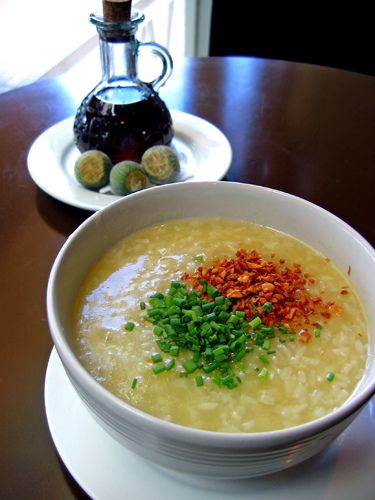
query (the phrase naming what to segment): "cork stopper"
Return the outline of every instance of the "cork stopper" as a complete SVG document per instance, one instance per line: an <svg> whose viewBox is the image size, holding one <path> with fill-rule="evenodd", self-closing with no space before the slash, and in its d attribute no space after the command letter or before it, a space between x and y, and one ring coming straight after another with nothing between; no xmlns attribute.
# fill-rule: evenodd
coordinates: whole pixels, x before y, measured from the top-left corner
<svg viewBox="0 0 375 500"><path fill-rule="evenodd" d="M131 18L131 4L132 0L103 0L103 20L107 22L114 22L129 21Z"/></svg>

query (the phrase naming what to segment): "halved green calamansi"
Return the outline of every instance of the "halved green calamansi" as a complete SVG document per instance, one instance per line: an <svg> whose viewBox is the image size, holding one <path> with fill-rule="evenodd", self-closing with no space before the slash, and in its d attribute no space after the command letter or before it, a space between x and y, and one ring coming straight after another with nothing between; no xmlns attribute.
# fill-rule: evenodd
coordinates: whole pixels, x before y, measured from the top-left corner
<svg viewBox="0 0 375 500"><path fill-rule="evenodd" d="M74 165L74 173L78 182L86 188L92 190L97 190L108 184L112 163L109 157L103 152L95 150L88 150L79 156Z"/></svg>
<svg viewBox="0 0 375 500"><path fill-rule="evenodd" d="M122 196L143 189L149 185L147 177L142 166L138 163L128 160L115 164L110 173L110 186L113 193Z"/></svg>
<svg viewBox="0 0 375 500"><path fill-rule="evenodd" d="M155 184L163 184L175 181L180 171L180 164L177 156L173 149L167 146L159 145L151 147L144 152L141 160L143 167L151 182Z"/></svg>
<svg viewBox="0 0 375 500"><path fill-rule="evenodd" d="M74 173L77 180L81 185L88 189L97 191L109 184L109 186L113 194L123 196L148 187L153 184L158 185L176 181L181 168L178 157L174 150L170 147L161 145L151 147L144 152L140 163L129 160L125 160L113 165L110 159L105 153L98 150L90 150L81 154L76 161L74 167Z"/></svg>

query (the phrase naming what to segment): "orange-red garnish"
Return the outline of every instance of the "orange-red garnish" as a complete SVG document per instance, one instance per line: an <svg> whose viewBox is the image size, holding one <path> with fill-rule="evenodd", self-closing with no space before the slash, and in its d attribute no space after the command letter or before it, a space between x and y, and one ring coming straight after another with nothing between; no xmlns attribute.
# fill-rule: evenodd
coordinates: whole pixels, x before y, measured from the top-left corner
<svg viewBox="0 0 375 500"><path fill-rule="evenodd" d="M233 309L245 312L246 319L250 320L256 312L261 318L263 323L267 325L273 325L277 323L290 327L305 324L310 324L309 317L315 313L319 313L328 320L332 312L339 313L339 308L332 302L325 304L320 296L313 296L307 291L306 285L315 281L307 273L303 272L299 263L294 263L292 269L285 264L285 259L273 260L269 261L263 258L255 250L249 251L240 248L236 253L234 258L224 258L216 260L212 266L208 267L200 266L193 275L184 274L183 279L192 281L192 286L203 294L203 290L200 280L204 279L219 290L221 294L230 299L233 305ZM262 307L266 302L272 303L272 311L264 311ZM309 335L300 334L300 338L305 342Z"/></svg>

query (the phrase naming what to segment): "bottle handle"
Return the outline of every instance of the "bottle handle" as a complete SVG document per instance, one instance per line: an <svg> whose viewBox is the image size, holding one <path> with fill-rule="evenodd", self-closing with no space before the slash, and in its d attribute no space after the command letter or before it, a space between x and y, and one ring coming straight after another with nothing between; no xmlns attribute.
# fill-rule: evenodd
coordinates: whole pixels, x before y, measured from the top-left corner
<svg viewBox="0 0 375 500"><path fill-rule="evenodd" d="M163 67L160 75L150 82L147 82L147 84L152 86L154 90L158 91L158 89L164 85L171 75L173 68L173 62L170 54L167 49L158 44L154 42L139 43L139 49L145 48L150 50L154 55L158 56L162 63Z"/></svg>

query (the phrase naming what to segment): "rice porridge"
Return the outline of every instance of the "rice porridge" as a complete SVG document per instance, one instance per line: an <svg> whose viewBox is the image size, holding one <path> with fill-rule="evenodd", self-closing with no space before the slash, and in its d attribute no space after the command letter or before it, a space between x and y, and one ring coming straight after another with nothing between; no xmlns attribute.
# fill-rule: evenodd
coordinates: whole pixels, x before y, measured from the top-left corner
<svg viewBox="0 0 375 500"><path fill-rule="evenodd" d="M256 432L276 430L301 424L325 415L348 399L362 377L368 354L368 324L359 299L348 280L329 259L298 240L275 230L238 220L197 218L171 221L142 230L121 241L94 266L82 284L75 306L73 321L75 350L82 364L97 381L118 397L136 408L162 419L186 426L221 432ZM159 317L153 302L161 303L171 290L171 282L181 283L181 290L195 290L197 298L213 284L218 286L214 295L205 297L205 301L226 304L225 299L216 299L219 293L236 306L238 313L227 309L219 315L227 321L227 326L219 324L218 313L212 312L197 318L172 298L173 307ZM210 331L206 338L213 339L228 330L230 340L224 340L204 350L215 354L214 365L205 364L202 346L168 350L173 343L167 336L168 331L178 331L189 313L192 335L205 321ZM290 275L297 284L294 291L286 278ZM263 278L259 273L262 267L272 270ZM244 293L251 289L260 291L244 299ZM239 326L228 326L237 313ZM301 310L301 303L307 300L312 308ZM304 283L304 292L300 290L296 276ZM284 293L276 292L282 278ZM259 330L268 334L259 341ZM240 265L242 261L247 265L245 273ZM206 309L205 302L194 309ZM161 342L170 343L163 351ZM246 282L254 278L251 288ZM272 319L276 312L282 317Z"/></svg>

